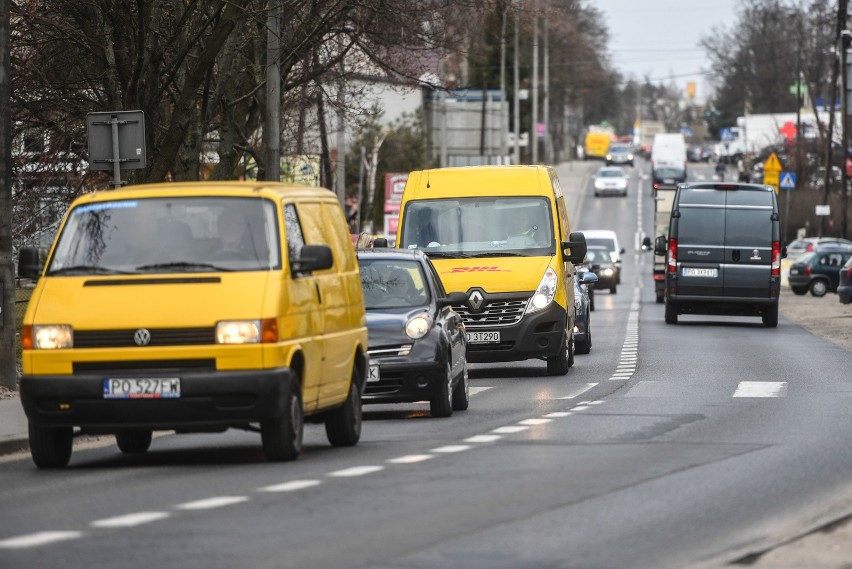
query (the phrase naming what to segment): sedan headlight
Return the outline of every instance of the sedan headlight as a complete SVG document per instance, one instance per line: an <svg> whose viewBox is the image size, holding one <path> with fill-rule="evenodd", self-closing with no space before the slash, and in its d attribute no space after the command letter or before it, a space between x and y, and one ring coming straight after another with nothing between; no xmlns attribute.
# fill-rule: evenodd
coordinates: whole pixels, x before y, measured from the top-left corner
<svg viewBox="0 0 852 569"><path fill-rule="evenodd" d="M601 271L604 276L612 276L614 273L613 269L609 268L606 268Z"/></svg>
<svg viewBox="0 0 852 569"><path fill-rule="evenodd" d="M411 318L406 322L405 331L408 337L414 340L421 338L427 334L432 325L432 319L427 313L421 313Z"/></svg>
<svg viewBox="0 0 852 569"><path fill-rule="evenodd" d="M594 184L596 189L602 189L605 187L605 183L601 180L595 180L595 182Z"/></svg>
<svg viewBox="0 0 852 569"><path fill-rule="evenodd" d="M216 336L216 342L220 344L236 344L259 343L261 340L261 324L260 320L247 320L243 321L221 321L217 323L215 332Z"/></svg>
<svg viewBox="0 0 852 569"><path fill-rule="evenodd" d="M530 314L544 309L550 305L554 298L556 293L558 280L557 275L553 268L548 267L545 272L535 292L528 303L525 313Z"/></svg>
<svg viewBox="0 0 852 569"><path fill-rule="evenodd" d="M43 325L39 326L33 326L33 349L68 349L73 347L73 331L71 325Z"/></svg>

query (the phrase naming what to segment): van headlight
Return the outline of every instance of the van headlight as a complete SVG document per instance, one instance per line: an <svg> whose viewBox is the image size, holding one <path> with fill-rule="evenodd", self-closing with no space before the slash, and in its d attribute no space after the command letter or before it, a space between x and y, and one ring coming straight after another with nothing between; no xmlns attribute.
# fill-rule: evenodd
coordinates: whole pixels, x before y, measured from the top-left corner
<svg viewBox="0 0 852 569"><path fill-rule="evenodd" d="M261 324L260 320L247 320L243 321L221 321L216 324L216 342L219 344L236 344L259 343L261 339Z"/></svg>
<svg viewBox="0 0 852 569"><path fill-rule="evenodd" d="M34 349L68 349L73 347L73 331L71 325L40 325L38 326L33 326Z"/></svg>
<svg viewBox="0 0 852 569"><path fill-rule="evenodd" d="M548 266L535 292L529 301L525 313L530 314L545 309L552 303L556 293L558 281L556 271L552 268Z"/></svg>
<svg viewBox="0 0 852 569"><path fill-rule="evenodd" d="M432 325L432 319L428 314L422 313L411 318L406 322L405 331L408 337L414 340L421 338L427 334Z"/></svg>

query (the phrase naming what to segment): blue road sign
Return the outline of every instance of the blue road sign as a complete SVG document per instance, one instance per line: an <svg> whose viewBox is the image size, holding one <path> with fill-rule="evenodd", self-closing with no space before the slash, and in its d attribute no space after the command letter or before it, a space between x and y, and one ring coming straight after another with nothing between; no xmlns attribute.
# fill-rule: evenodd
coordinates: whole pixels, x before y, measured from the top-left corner
<svg viewBox="0 0 852 569"><path fill-rule="evenodd" d="M795 189L796 185L796 174L792 172L781 172L779 180L779 188L782 189L791 190Z"/></svg>
<svg viewBox="0 0 852 569"><path fill-rule="evenodd" d="M735 137L732 128L721 128L720 131L720 138L722 141L729 142L735 140Z"/></svg>

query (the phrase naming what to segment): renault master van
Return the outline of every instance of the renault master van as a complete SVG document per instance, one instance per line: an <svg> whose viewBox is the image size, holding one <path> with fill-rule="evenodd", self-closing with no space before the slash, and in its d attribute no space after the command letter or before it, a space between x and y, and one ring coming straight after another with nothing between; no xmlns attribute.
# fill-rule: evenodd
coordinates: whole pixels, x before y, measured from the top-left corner
<svg viewBox="0 0 852 569"><path fill-rule="evenodd" d="M361 397L365 382L367 341L363 299L356 259L337 197L329 190L276 183L207 182L137 186L85 195L72 202L43 268L33 264L33 251L22 253L19 273L39 279L22 324L23 374L19 393L28 419L31 456L39 468L64 467L71 457L73 431L114 435L122 453L144 453L152 443L152 431L204 432L238 428L260 432L265 457L272 461L295 460L301 449L304 416L324 423L329 441L336 446L355 445L361 431Z"/></svg>
<svg viewBox="0 0 852 569"><path fill-rule="evenodd" d="M574 314L573 263L581 263L587 251L582 233L571 233L568 212L558 178L552 168L541 166L482 166L415 171L410 174L403 194L396 247L422 250L432 259L446 291L463 291L468 297L467 303L452 306L462 316L468 341L467 360L474 362L516 361L537 358L546 360L549 375L564 375L574 363Z"/></svg>
<svg viewBox="0 0 852 569"><path fill-rule="evenodd" d="M665 322L676 325L680 314L722 314L760 316L767 327L777 327L780 284L780 263L783 253L780 241L779 213L774 187L748 184L696 183L680 185L676 191L670 221L668 239L660 235L655 244L655 253L666 256Z"/></svg>

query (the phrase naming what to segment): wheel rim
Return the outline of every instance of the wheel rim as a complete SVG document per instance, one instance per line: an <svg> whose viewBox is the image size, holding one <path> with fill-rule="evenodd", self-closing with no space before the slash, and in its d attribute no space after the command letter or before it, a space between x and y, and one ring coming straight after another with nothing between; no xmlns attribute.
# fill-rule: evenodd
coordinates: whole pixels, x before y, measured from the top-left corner
<svg viewBox="0 0 852 569"><path fill-rule="evenodd" d="M824 281L820 280L815 282L812 288L814 292L818 295L822 295L826 293L827 287Z"/></svg>

